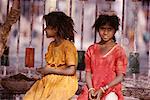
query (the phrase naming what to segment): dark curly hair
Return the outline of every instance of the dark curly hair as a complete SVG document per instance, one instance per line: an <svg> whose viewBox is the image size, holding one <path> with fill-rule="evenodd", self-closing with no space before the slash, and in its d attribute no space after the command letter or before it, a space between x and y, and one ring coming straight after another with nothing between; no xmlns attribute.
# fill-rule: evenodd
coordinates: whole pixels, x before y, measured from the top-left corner
<svg viewBox="0 0 150 100"><path fill-rule="evenodd" d="M120 22L119 24L120 20L119 17L115 15L99 15L98 20L97 18L93 26L91 27L96 29L94 30L97 32L98 32L100 27L107 24L108 25L112 26L115 30L115 33L119 28ZM116 41L115 36L113 38L114 41Z"/></svg>
<svg viewBox="0 0 150 100"><path fill-rule="evenodd" d="M46 26L52 26L50 27L57 28L58 30L57 35L65 39L67 39L71 41L74 41L74 31L75 33L74 27L74 23L71 17L67 16L64 12L58 11L54 11L52 12L48 13L50 14L44 15L44 18L46 22Z"/></svg>

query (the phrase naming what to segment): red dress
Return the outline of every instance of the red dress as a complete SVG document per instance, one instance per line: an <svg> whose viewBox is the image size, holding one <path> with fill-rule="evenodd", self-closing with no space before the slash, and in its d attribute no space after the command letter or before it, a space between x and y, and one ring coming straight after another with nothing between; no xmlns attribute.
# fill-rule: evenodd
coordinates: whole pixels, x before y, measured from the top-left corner
<svg viewBox="0 0 150 100"><path fill-rule="evenodd" d="M96 44L91 45L88 49L85 55L86 72L91 72L92 74L92 81L93 87L97 90L101 87L102 87L108 84L115 79L117 73L120 72L124 74L126 73L127 59L124 49L118 44L115 45L106 55L102 56L101 56L100 52L101 53L100 49L99 44L95 43ZM121 83L120 83L115 86L108 89L101 99L101 100L105 100L105 96L109 93L111 92L115 92L118 97L119 100L124 100L121 89L122 86ZM88 100L88 89L86 85L85 85L81 93L78 98L78 100Z"/></svg>

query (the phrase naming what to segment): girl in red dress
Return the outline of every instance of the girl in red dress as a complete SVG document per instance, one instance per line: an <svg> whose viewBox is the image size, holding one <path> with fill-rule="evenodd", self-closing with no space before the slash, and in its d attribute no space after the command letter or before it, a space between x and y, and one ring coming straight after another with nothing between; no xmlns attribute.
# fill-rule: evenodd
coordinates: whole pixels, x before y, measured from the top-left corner
<svg viewBox="0 0 150 100"><path fill-rule="evenodd" d="M127 63L127 58L124 50L120 45L116 43L115 36L116 31L117 31L120 24L119 23L119 18L115 15L100 15L93 26L98 33L101 38L100 42L96 43L95 43L88 48L85 55L86 73L86 85L84 86L82 91L78 98L78 100L124 100L122 93L121 88L122 87L121 82L125 76Z"/></svg>

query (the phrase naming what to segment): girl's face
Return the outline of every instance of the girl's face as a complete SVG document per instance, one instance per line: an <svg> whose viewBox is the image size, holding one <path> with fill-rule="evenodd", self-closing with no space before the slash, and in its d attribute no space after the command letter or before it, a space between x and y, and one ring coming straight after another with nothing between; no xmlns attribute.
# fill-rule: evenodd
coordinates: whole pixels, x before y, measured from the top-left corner
<svg viewBox="0 0 150 100"><path fill-rule="evenodd" d="M115 33L115 29L111 26L106 24L107 25L100 26L99 30L99 34L102 40L103 41L107 42L113 39L113 37Z"/></svg>
<svg viewBox="0 0 150 100"><path fill-rule="evenodd" d="M45 26L47 27L43 30L46 32L46 37L48 38L55 37L57 34L57 29L50 26Z"/></svg>

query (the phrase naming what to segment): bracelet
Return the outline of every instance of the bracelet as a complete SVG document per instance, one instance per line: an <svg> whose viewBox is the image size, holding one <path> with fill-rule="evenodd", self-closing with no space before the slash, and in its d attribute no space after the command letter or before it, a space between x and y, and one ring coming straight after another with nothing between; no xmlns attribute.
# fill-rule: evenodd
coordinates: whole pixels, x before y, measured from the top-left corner
<svg viewBox="0 0 150 100"><path fill-rule="evenodd" d="M90 88L88 91L90 92L92 90L96 90L94 88Z"/></svg>
<svg viewBox="0 0 150 100"><path fill-rule="evenodd" d="M104 90L107 90L109 88L107 84L106 86L103 87Z"/></svg>
<svg viewBox="0 0 150 100"><path fill-rule="evenodd" d="M104 88L100 87L100 89L101 89L104 94L105 92Z"/></svg>

